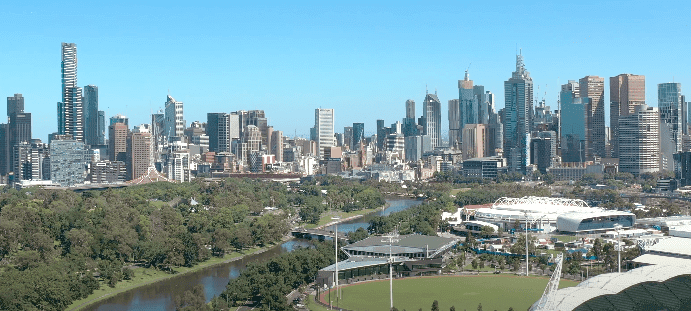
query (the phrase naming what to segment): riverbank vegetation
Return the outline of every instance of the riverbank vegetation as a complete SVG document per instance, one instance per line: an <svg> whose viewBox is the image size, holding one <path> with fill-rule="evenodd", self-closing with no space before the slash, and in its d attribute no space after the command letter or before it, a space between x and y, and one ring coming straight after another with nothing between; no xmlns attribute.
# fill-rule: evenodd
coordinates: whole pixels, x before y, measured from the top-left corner
<svg viewBox="0 0 691 311"><path fill-rule="evenodd" d="M279 241L289 232L289 222L301 208L315 201L321 209L323 200L331 207L343 210L356 210L370 204L383 205L383 198L377 189L352 182L336 179L320 184L307 184L305 189L287 186L279 183L241 179L228 179L217 182L158 183L101 191L74 192L69 190L51 190L31 188L20 191L7 189L0 194L0 289L0 310L25 310L30 309L63 310L74 301L88 297L101 286L115 287L118 283L136 277L135 270L147 268L174 274L195 266L212 258L222 258L229 253L270 245Z"/></svg>

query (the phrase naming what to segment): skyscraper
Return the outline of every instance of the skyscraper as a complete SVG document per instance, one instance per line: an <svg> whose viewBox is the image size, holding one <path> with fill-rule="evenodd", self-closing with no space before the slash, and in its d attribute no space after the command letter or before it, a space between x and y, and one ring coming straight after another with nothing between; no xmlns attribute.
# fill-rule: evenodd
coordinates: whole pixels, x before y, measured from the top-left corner
<svg viewBox="0 0 691 311"><path fill-rule="evenodd" d="M562 162L585 162L587 145L586 134L586 125L590 100L589 98L579 97L579 84L572 80L566 84L562 85L560 94L561 112L562 117L560 134L561 138Z"/></svg>
<svg viewBox="0 0 691 311"><path fill-rule="evenodd" d="M98 117L97 122L98 122L97 126L98 130L98 145L104 145L105 143L105 112L99 109L98 113Z"/></svg>
<svg viewBox="0 0 691 311"><path fill-rule="evenodd" d="M489 91L485 92L484 86L480 85L474 85L473 88L474 97L476 98L477 102L477 124L488 124L489 120L490 102L491 94Z"/></svg>
<svg viewBox="0 0 691 311"><path fill-rule="evenodd" d="M86 85L83 90L84 96L83 98L84 110L85 138L85 143L88 145L99 145L99 125L98 120L99 116L98 103L98 87L94 85Z"/></svg>
<svg viewBox="0 0 691 311"><path fill-rule="evenodd" d="M328 109L317 108L315 111L315 129L317 146L319 154L319 158L323 160L324 154L324 148L329 147L335 147L336 145L334 134L334 124L335 122L334 109Z"/></svg>
<svg viewBox="0 0 691 311"><path fill-rule="evenodd" d="M516 71L512 72L512 77L504 83L505 101L505 107L503 120L504 136L504 149L505 155L508 160L508 167L510 171L525 173L525 169L530 160L530 150L529 145L532 121L533 83L529 73L525 68L522 55L520 54L516 56Z"/></svg>
<svg viewBox="0 0 691 311"><path fill-rule="evenodd" d="M360 143L364 138L364 123L353 123L353 136L351 150L359 150L359 147Z"/></svg>
<svg viewBox="0 0 691 311"><path fill-rule="evenodd" d="M7 115L8 117L12 115L14 113L19 113L24 112L24 97L20 94L14 94L14 96L12 97L7 97Z"/></svg>
<svg viewBox="0 0 691 311"><path fill-rule="evenodd" d="M169 94L165 103L165 106L164 135L168 137L168 141L172 141L172 137L181 137L184 135L185 123L186 123L183 117L183 103L177 101L172 97Z"/></svg>
<svg viewBox="0 0 691 311"><path fill-rule="evenodd" d="M457 149L460 147L462 139L462 135L460 126L461 122L461 113L458 99L453 99L448 101L448 111L449 133L449 146Z"/></svg>
<svg viewBox="0 0 691 311"><path fill-rule="evenodd" d="M109 127L109 160L112 162L116 161L120 161L125 162L126 160L127 147L128 127L125 123L115 122L117 123L112 123Z"/></svg>
<svg viewBox="0 0 691 311"><path fill-rule="evenodd" d="M432 149L441 146L441 104L436 94L427 94L423 103L423 117L425 121L424 128L425 135L429 135L431 137L431 141Z"/></svg>
<svg viewBox="0 0 691 311"><path fill-rule="evenodd" d="M128 138L126 151L127 159L127 179L130 180L136 179L147 173L152 164L151 154L152 142L151 133L145 132L133 132Z"/></svg>
<svg viewBox="0 0 691 311"><path fill-rule="evenodd" d="M77 48L75 43L62 43L62 102L58 102L58 134L63 135L71 135L75 140L84 142L84 111L82 101L82 89L77 86Z"/></svg>
<svg viewBox="0 0 691 311"><path fill-rule="evenodd" d="M590 98L589 105L585 107L587 112L585 129L586 129L585 138L587 145L586 155L587 159L591 160L595 157L606 157L605 138L605 119L604 96L604 78L596 76L585 76L579 80L579 97L585 97Z"/></svg>
<svg viewBox="0 0 691 311"><path fill-rule="evenodd" d="M459 102L461 122L458 129L464 129L466 124L478 124L478 100L475 95L475 91L473 85L473 81L469 79L469 74L466 69L464 80L458 80L459 96Z"/></svg>
<svg viewBox="0 0 691 311"><path fill-rule="evenodd" d="M619 117L627 116L634 112L636 106L645 104L645 76L641 75L625 74L621 74L614 77L610 77L610 114L611 148L611 157L615 158L619 157L619 136L621 132L619 128Z"/></svg>
<svg viewBox="0 0 691 311"><path fill-rule="evenodd" d="M52 183L65 187L70 187L84 182L87 171L86 172L87 165L91 160L84 143L70 138L67 136L61 136L53 139L50 144L50 174Z"/></svg>
<svg viewBox="0 0 691 311"><path fill-rule="evenodd" d="M207 113L207 123L206 132L209 138L209 151L216 152L230 152L230 141L229 132L230 128L229 124L229 114L223 113Z"/></svg>
<svg viewBox="0 0 691 311"><path fill-rule="evenodd" d="M386 136L388 133L386 133L384 120L380 119L378 119L377 121L376 119L377 129L377 150L381 151L384 150L385 146Z"/></svg>
<svg viewBox="0 0 691 311"><path fill-rule="evenodd" d="M416 119L415 118L415 101L411 99L407 99L409 100L406 100L406 118Z"/></svg>
<svg viewBox="0 0 691 311"><path fill-rule="evenodd" d="M667 126L670 134L670 137L661 137L661 140L671 140L676 147L675 148L674 153L682 151L682 147L683 121L684 117L683 112L683 102L681 92L681 83L662 83L658 85L658 106L660 114L660 126Z"/></svg>
<svg viewBox="0 0 691 311"><path fill-rule="evenodd" d="M629 114L618 118L619 138L619 172L628 172L638 176L643 173L651 173L659 171L661 166L660 131L660 121L659 112L657 107L648 107L644 104L642 105L632 105L633 111L628 112Z"/></svg>

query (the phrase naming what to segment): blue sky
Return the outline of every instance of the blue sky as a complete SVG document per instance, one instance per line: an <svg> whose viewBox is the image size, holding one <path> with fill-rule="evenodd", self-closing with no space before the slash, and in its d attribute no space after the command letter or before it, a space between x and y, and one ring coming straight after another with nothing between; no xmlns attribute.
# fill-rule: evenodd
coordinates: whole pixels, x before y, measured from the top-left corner
<svg viewBox="0 0 691 311"><path fill-rule="evenodd" d="M503 83L515 68L515 49L520 47L536 87L536 95L555 109L560 84L592 74L607 78L622 73L645 74L647 104L657 105L657 83L676 81L689 88L691 42L688 15L691 5L681 1L569 1L521 1L381 2L286 1L276 2L145 2L56 2L7 1L0 5L0 31L3 35L0 80L0 97L22 92L26 100L25 111L33 114L33 137L44 139L57 129L56 103L61 100L60 63L60 42L75 42L78 47L78 85L98 85L101 109L109 117L119 113L130 117L130 124L148 123L150 113L162 107L168 93L183 103L186 121L206 121L206 112L229 112L239 110L264 109L272 126L288 135L308 136L316 108L335 108L337 132L355 122L364 122L367 134L375 132L375 119L384 119L388 125L404 117L406 99L414 99L420 116L426 85L431 93L436 89L442 102L443 120L447 122L447 100L458 97L457 83L470 63L470 78L497 95L497 108L504 107ZM605 101L608 112L609 88L606 82Z"/></svg>

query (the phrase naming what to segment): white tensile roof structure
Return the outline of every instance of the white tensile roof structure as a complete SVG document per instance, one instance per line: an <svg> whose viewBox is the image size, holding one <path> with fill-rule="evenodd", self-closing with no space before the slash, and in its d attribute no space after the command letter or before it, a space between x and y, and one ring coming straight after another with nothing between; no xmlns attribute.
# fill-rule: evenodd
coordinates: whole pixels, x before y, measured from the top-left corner
<svg viewBox="0 0 691 311"><path fill-rule="evenodd" d="M481 208L477 210L476 217L491 219L514 219L525 220L526 212L529 220L538 218L544 215L546 221L555 222L558 215L570 212L591 212L594 210L602 210L589 207L585 201L578 199L555 198L527 196L520 198L509 198L503 197L498 199L491 208Z"/></svg>
<svg viewBox="0 0 691 311"><path fill-rule="evenodd" d="M679 310L683 305L691 300L691 259L684 262L677 262L665 265L656 265L637 268L624 273L611 273L599 275L585 281L576 286L558 290L549 298L553 310L567 311L574 310L638 310L643 306L653 306L655 311L662 307L671 310Z"/></svg>

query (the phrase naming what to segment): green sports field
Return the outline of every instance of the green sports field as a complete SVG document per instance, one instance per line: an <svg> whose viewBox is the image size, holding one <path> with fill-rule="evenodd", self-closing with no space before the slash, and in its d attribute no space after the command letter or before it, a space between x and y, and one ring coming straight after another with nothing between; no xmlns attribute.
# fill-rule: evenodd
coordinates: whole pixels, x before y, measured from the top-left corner
<svg viewBox="0 0 691 311"><path fill-rule="evenodd" d="M443 311L449 310L452 305L457 311L467 310L477 310L478 304L482 304L484 310L494 310L505 311L512 307L516 310L526 310L536 301L540 298L548 282L548 278L530 277L522 277L510 275L482 275L478 276L448 276L409 278L394 280L394 306L400 310L416 311L421 308L426 311L430 310L434 300L439 301L439 309ZM339 304L342 308L359 311L373 310L380 311L389 309L389 280L366 282L342 287L343 298ZM560 280L560 288L574 286L578 283L572 281ZM321 296L324 301L328 303L329 296L328 292ZM331 299L335 303L334 293L331 293Z"/></svg>

